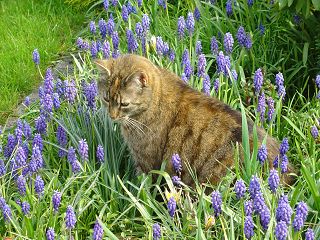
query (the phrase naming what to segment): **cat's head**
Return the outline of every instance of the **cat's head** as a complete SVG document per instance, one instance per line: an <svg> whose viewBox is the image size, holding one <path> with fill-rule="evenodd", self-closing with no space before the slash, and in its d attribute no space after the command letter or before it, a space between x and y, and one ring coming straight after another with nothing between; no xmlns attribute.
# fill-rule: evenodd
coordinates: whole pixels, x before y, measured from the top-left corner
<svg viewBox="0 0 320 240"><path fill-rule="evenodd" d="M141 114L149 108L151 102L152 96L150 81L150 71L152 66L148 60L142 57L135 55L123 55L116 59L100 60L95 61L96 64L101 73L101 78L98 83L99 93L100 97L112 120L124 119L128 117L133 118L136 116Z"/></svg>

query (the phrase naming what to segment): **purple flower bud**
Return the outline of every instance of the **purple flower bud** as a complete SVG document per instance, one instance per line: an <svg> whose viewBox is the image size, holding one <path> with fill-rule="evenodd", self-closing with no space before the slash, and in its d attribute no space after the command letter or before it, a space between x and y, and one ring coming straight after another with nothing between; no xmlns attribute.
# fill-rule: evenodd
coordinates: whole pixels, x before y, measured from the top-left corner
<svg viewBox="0 0 320 240"><path fill-rule="evenodd" d="M220 84L220 82L219 78L216 78L215 82L214 80L214 89L216 93L218 93Z"/></svg>
<svg viewBox="0 0 320 240"><path fill-rule="evenodd" d="M272 169L271 168L270 173L268 180L269 187L272 192L275 193L279 185L280 181L280 180L277 170Z"/></svg>
<svg viewBox="0 0 320 240"><path fill-rule="evenodd" d="M10 221L12 217L12 213L9 205L5 203L2 207L2 211L3 217L5 221L5 222L9 222Z"/></svg>
<svg viewBox="0 0 320 240"><path fill-rule="evenodd" d="M237 180L234 187L235 194L236 192L237 199L239 199L243 198L246 191L246 187L244 182L241 178L240 180Z"/></svg>
<svg viewBox="0 0 320 240"><path fill-rule="evenodd" d="M54 80L52 72L52 69L50 68L49 67L46 71L46 72L44 80L44 93L47 94L51 95L53 92L54 86L54 82L53 82Z"/></svg>
<svg viewBox="0 0 320 240"><path fill-rule="evenodd" d="M227 0L226 5L226 12L228 17L229 17L233 14L232 5L232 1L231 0Z"/></svg>
<svg viewBox="0 0 320 240"><path fill-rule="evenodd" d="M127 41L128 47L128 53L133 53L137 51L138 47L138 43L134 36L133 32L132 31L128 29L126 32Z"/></svg>
<svg viewBox="0 0 320 240"><path fill-rule="evenodd" d="M96 220L93 231L93 240L102 240L103 238L104 231L102 227L98 221L99 220Z"/></svg>
<svg viewBox="0 0 320 240"><path fill-rule="evenodd" d="M236 71L236 70L233 69L231 72L232 77L234 81L237 81L238 77L238 75Z"/></svg>
<svg viewBox="0 0 320 240"><path fill-rule="evenodd" d="M298 203L296 207L296 215L300 215L304 221L306 220L308 213L308 208L306 203L302 201Z"/></svg>
<svg viewBox="0 0 320 240"><path fill-rule="evenodd" d="M98 145L96 153L96 156L98 160L100 163L104 162L104 150L102 146L100 145Z"/></svg>
<svg viewBox="0 0 320 240"><path fill-rule="evenodd" d="M190 36L191 36L194 31L195 24L194 17L192 12L189 12L187 16L186 23L186 27L188 31Z"/></svg>
<svg viewBox="0 0 320 240"><path fill-rule="evenodd" d="M97 57L98 49L97 43L96 41L92 41L91 44L90 48L91 56L92 58L96 58Z"/></svg>
<svg viewBox="0 0 320 240"><path fill-rule="evenodd" d="M250 179L249 191L251 199L254 199L255 195L259 192L260 192L261 188L260 186L259 179L256 175L252 176L251 181Z"/></svg>
<svg viewBox="0 0 320 240"><path fill-rule="evenodd" d="M65 219L66 227L68 229L72 229L74 228L77 221L76 219L76 215L75 215L73 207L70 205L67 207Z"/></svg>
<svg viewBox="0 0 320 240"><path fill-rule="evenodd" d="M71 164L76 161L77 161L76 153L74 148L71 146L68 150L68 152L67 159L70 164Z"/></svg>
<svg viewBox="0 0 320 240"><path fill-rule="evenodd" d="M211 39L210 48L213 55L216 55L218 52L218 43L215 37L213 36Z"/></svg>
<svg viewBox="0 0 320 240"><path fill-rule="evenodd" d="M31 173L35 173L36 172L42 167L43 167L43 158L40 150L38 145L34 144L33 147L31 159L29 165L29 169Z"/></svg>
<svg viewBox="0 0 320 240"><path fill-rule="evenodd" d="M305 234L305 240L314 240L315 239L315 235L312 229L310 228L308 228Z"/></svg>
<svg viewBox="0 0 320 240"><path fill-rule="evenodd" d="M80 164L77 160L71 163L72 172L75 174L79 172L80 172L81 169Z"/></svg>
<svg viewBox="0 0 320 240"><path fill-rule="evenodd" d="M277 73L279 74L276 74L275 80L277 91L278 96L283 98L283 100L286 94L285 88L284 85L284 80L283 76L281 72Z"/></svg>
<svg viewBox="0 0 320 240"><path fill-rule="evenodd" d="M277 240L285 240L287 239L288 229L288 228L285 222L281 221L279 222L278 222L275 228L275 235Z"/></svg>
<svg viewBox="0 0 320 240"><path fill-rule="evenodd" d="M135 30L137 37L137 38L141 40L143 38L144 32L142 25L139 21L137 24L136 22Z"/></svg>
<svg viewBox="0 0 320 240"><path fill-rule="evenodd" d="M181 78L185 83L188 83L188 78L187 78L185 73L182 73Z"/></svg>
<svg viewBox="0 0 320 240"><path fill-rule="evenodd" d="M117 50L119 46L119 36L117 31L114 31L112 34L111 38L112 38L113 49L115 50L115 49Z"/></svg>
<svg viewBox="0 0 320 240"><path fill-rule="evenodd" d="M46 232L46 240L55 240L55 233L53 228L49 227Z"/></svg>
<svg viewBox="0 0 320 240"><path fill-rule="evenodd" d="M244 202L244 208L245 216L251 216L253 212L253 202L252 200L248 200Z"/></svg>
<svg viewBox="0 0 320 240"><path fill-rule="evenodd" d="M31 97L27 96L24 101L24 104L27 108L30 104L30 98Z"/></svg>
<svg viewBox="0 0 320 240"><path fill-rule="evenodd" d="M92 34L96 34L96 26L94 21L90 21L89 27L90 31Z"/></svg>
<svg viewBox="0 0 320 240"><path fill-rule="evenodd" d="M194 11L194 16L197 21L199 21L201 16L199 9L196 7Z"/></svg>
<svg viewBox="0 0 320 240"><path fill-rule="evenodd" d="M80 49L82 49L83 43L83 39L80 37L78 37L76 43L77 47Z"/></svg>
<svg viewBox="0 0 320 240"><path fill-rule="evenodd" d="M174 197L170 197L169 201L168 199L168 203L167 205L168 211L170 216L173 217L176 210L176 202Z"/></svg>
<svg viewBox="0 0 320 240"><path fill-rule="evenodd" d="M177 30L179 39L183 39L185 34L186 23L184 17L182 16L181 15L178 19L177 26Z"/></svg>
<svg viewBox="0 0 320 240"><path fill-rule="evenodd" d="M39 65L40 63L40 55L38 51L38 49L34 49L32 56L33 60L33 62L36 64L34 65Z"/></svg>
<svg viewBox="0 0 320 240"><path fill-rule="evenodd" d="M146 33L150 30L150 19L148 15L147 14L143 14L142 19L142 26L144 30L145 34Z"/></svg>
<svg viewBox="0 0 320 240"><path fill-rule="evenodd" d="M222 200L221 195L219 191L213 191L211 195L211 200L212 206L214 210L214 214L216 217L220 215L221 211Z"/></svg>
<svg viewBox="0 0 320 240"><path fill-rule="evenodd" d="M250 34L249 33L247 34L246 35L244 42L244 47L248 50L250 50L252 47L252 42Z"/></svg>
<svg viewBox="0 0 320 240"><path fill-rule="evenodd" d="M50 114L51 112L52 114L53 108L53 103L52 94L45 94L42 99L41 102L41 107L45 112Z"/></svg>
<svg viewBox="0 0 320 240"><path fill-rule="evenodd" d="M30 204L27 202L25 201L21 203L21 208L24 215L28 215L30 212Z"/></svg>
<svg viewBox="0 0 320 240"><path fill-rule="evenodd" d="M107 33L107 24L104 19L100 19L98 23L99 28L100 32L102 38L105 38Z"/></svg>
<svg viewBox="0 0 320 240"><path fill-rule="evenodd" d="M0 161L0 177L4 176L6 173L6 167L3 160L1 158Z"/></svg>
<svg viewBox="0 0 320 240"><path fill-rule="evenodd" d="M204 54L200 54L198 58L198 76L204 78L206 74L205 72L206 64L206 59Z"/></svg>
<svg viewBox="0 0 320 240"><path fill-rule="evenodd" d="M260 35L264 35L265 31L265 28L262 24L261 22L259 25Z"/></svg>
<svg viewBox="0 0 320 240"><path fill-rule="evenodd" d="M58 210L60 206L61 202L61 198L62 196L60 192L55 190L53 196L52 195L52 200L53 208L55 212L58 212Z"/></svg>
<svg viewBox="0 0 320 240"><path fill-rule="evenodd" d="M255 94L258 95L259 95L260 92L263 84L263 80L264 81L262 72L261 68L258 68L255 73L254 76L254 82Z"/></svg>
<svg viewBox="0 0 320 240"><path fill-rule="evenodd" d="M244 231L245 237L249 240L254 236L254 224L251 216L246 216L244 226Z"/></svg>
<svg viewBox="0 0 320 240"><path fill-rule="evenodd" d="M288 168L288 164L289 164L287 156L285 154L282 156L282 160L280 165L281 171L281 173L283 173L287 172Z"/></svg>
<svg viewBox="0 0 320 240"><path fill-rule="evenodd" d="M182 166L180 156L177 154L173 154L172 157L172 164L175 171L177 173L180 175L182 170Z"/></svg>
<svg viewBox="0 0 320 240"><path fill-rule="evenodd" d="M54 93L53 96L53 105L55 109L59 109L60 107L60 101L58 93Z"/></svg>
<svg viewBox="0 0 320 240"><path fill-rule="evenodd" d="M253 6L253 0L247 0L248 6L251 7Z"/></svg>
<svg viewBox="0 0 320 240"><path fill-rule="evenodd" d="M288 200L287 196L283 195L284 196L281 196L279 200L277 209L276 210L276 218L277 222L283 221L284 222L288 225L290 224L292 213L293 215L293 212L288 201Z"/></svg>
<svg viewBox="0 0 320 240"><path fill-rule="evenodd" d="M218 73L222 73L226 75L227 74L226 69L226 64L225 57L222 51L220 51L217 58L217 71Z"/></svg>
<svg viewBox="0 0 320 240"><path fill-rule="evenodd" d="M161 236L161 228L159 224L157 223L155 223L152 228L153 230L153 240L160 240Z"/></svg>
<svg viewBox="0 0 320 240"><path fill-rule="evenodd" d="M320 74L316 76L315 83L318 89L320 89Z"/></svg>
<svg viewBox="0 0 320 240"><path fill-rule="evenodd" d="M16 165L18 168L22 168L26 166L27 162L27 157L24 150L20 145L17 149L17 151L15 157L15 161Z"/></svg>
<svg viewBox="0 0 320 240"><path fill-rule="evenodd" d="M163 9L166 9L166 0L158 0L158 5L163 7Z"/></svg>
<svg viewBox="0 0 320 240"><path fill-rule="evenodd" d="M266 207L265 201L261 192L257 192L253 200L253 205L255 213L260 215L262 212Z"/></svg>
<svg viewBox="0 0 320 240"><path fill-rule="evenodd" d="M21 196L25 196L26 194L26 180L23 175L19 175L16 181L16 182L19 193Z"/></svg>
<svg viewBox="0 0 320 240"><path fill-rule="evenodd" d="M70 104L74 103L77 94L77 90L76 85L74 80L69 81L67 80L64 81L65 87L65 97Z"/></svg>
<svg viewBox="0 0 320 240"><path fill-rule="evenodd" d="M274 99L273 101L272 97L270 97L267 99L268 109L268 120L270 123L272 119L275 112L274 105Z"/></svg>
<svg viewBox="0 0 320 240"><path fill-rule="evenodd" d="M125 22L128 22L129 15L128 10L126 6L127 5L122 5L122 17Z"/></svg>
<svg viewBox="0 0 320 240"><path fill-rule="evenodd" d="M79 154L82 160L88 160L88 145L85 139L81 139L79 142L78 148Z"/></svg>
<svg viewBox="0 0 320 240"><path fill-rule="evenodd" d="M127 4L127 9L129 14L133 13L136 14L137 12L136 8L132 5L130 1L128 1Z"/></svg>
<svg viewBox="0 0 320 240"><path fill-rule="evenodd" d="M262 144L260 148L259 147L257 156L259 161L262 166L263 164L267 159L268 154L267 150L266 145Z"/></svg>
<svg viewBox="0 0 320 240"><path fill-rule="evenodd" d="M34 136L33 142L32 144L33 146L36 145L39 147L40 151L44 150L43 149L43 140L40 134L38 133L37 132Z"/></svg>
<svg viewBox="0 0 320 240"><path fill-rule="evenodd" d="M172 179L173 185L179 187L181 184L181 178L177 176L173 176Z"/></svg>
<svg viewBox="0 0 320 240"><path fill-rule="evenodd" d="M240 26L237 32L237 39L240 46L245 46L246 37L246 33L244 27L242 26Z"/></svg>
<svg viewBox="0 0 320 240"><path fill-rule="evenodd" d="M104 8L107 12L108 11L109 5L109 0L104 0L103 3Z"/></svg>
<svg viewBox="0 0 320 240"><path fill-rule="evenodd" d="M267 230L271 219L270 211L268 207L265 206L263 210L260 213L260 223L262 227L265 231Z"/></svg>
<svg viewBox="0 0 320 240"><path fill-rule="evenodd" d="M108 41L105 41L103 45L102 52L103 52L103 56L106 60L107 59L110 57L111 48L110 50L110 45Z"/></svg>
<svg viewBox="0 0 320 240"><path fill-rule="evenodd" d="M314 139L318 138L319 134L319 132L316 126L317 125L313 125L311 128L311 134Z"/></svg>
<svg viewBox="0 0 320 240"><path fill-rule="evenodd" d="M281 155L283 155L287 153L289 149L289 145L288 140L287 138L284 138L281 143L280 145L280 149L279 150Z"/></svg>
<svg viewBox="0 0 320 240"><path fill-rule="evenodd" d="M232 35L230 32L227 32L224 37L224 48L227 54L230 54L232 51L233 46L234 42Z"/></svg>
<svg viewBox="0 0 320 240"><path fill-rule="evenodd" d="M43 180L40 175L37 175L35 181L34 185L35 189L35 191L38 195L38 197L42 196L44 191L44 187L45 185Z"/></svg>
<svg viewBox="0 0 320 240"><path fill-rule="evenodd" d="M4 155L8 160L12 154L13 151L17 144L17 140L15 136L11 134L8 134L7 140L7 144L4 150Z"/></svg>
<svg viewBox="0 0 320 240"><path fill-rule="evenodd" d="M117 6L118 2L118 0L111 0L111 2L114 7Z"/></svg>
<svg viewBox="0 0 320 240"><path fill-rule="evenodd" d="M200 40L199 39L196 43L196 54L198 55L202 54L202 45Z"/></svg>
<svg viewBox="0 0 320 240"><path fill-rule="evenodd" d="M206 95L210 96L211 89L210 91L211 84L210 79L210 78L208 74L205 74L204 78L203 79L203 91Z"/></svg>

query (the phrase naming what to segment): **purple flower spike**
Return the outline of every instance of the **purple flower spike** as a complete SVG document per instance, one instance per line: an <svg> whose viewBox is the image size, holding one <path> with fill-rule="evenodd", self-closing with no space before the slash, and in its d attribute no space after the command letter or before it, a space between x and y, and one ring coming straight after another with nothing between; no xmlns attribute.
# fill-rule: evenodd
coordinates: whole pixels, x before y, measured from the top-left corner
<svg viewBox="0 0 320 240"><path fill-rule="evenodd" d="M74 228L77 221L76 219L76 215L75 215L73 207L70 205L67 207L65 220L66 226L66 228L70 230Z"/></svg>
<svg viewBox="0 0 320 240"><path fill-rule="evenodd" d="M88 145L85 139L81 139L79 142L78 148L79 154L82 160L88 160Z"/></svg>
<svg viewBox="0 0 320 240"><path fill-rule="evenodd" d="M257 193L254 198L253 201L253 205L255 213L260 215L264 210L266 207L265 201L261 192L257 192Z"/></svg>
<svg viewBox="0 0 320 240"><path fill-rule="evenodd" d="M23 175L20 175L17 179L16 184L17 182L17 187L20 195L23 196L27 195L26 194L26 180Z"/></svg>
<svg viewBox="0 0 320 240"><path fill-rule="evenodd" d="M104 150L102 146L100 145L98 145L96 153L96 156L98 160L100 163L104 162Z"/></svg>
<svg viewBox="0 0 320 240"><path fill-rule="evenodd" d="M173 185L179 187L181 186L181 178L178 176L173 176L172 179Z"/></svg>
<svg viewBox="0 0 320 240"><path fill-rule="evenodd" d="M282 157L281 165L280 163L281 172L282 174L286 172L287 172L288 168L288 166L289 162L287 157L288 156L284 155Z"/></svg>
<svg viewBox="0 0 320 240"><path fill-rule="evenodd" d="M122 9L122 17L125 22L128 22L129 15L128 10L125 4L124 6L123 4Z"/></svg>
<svg viewBox="0 0 320 240"><path fill-rule="evenodd" d="M155 223L152 228L153 230L153 240L160 240L161 236L161 228L159 224L157 223Z"/></svg>
<svg viewBox="0 0 320 240"><path fill-rule="evenodd" d="M198 55L202 54L202 45L200 40L199 39L196 43L196 49L195 47L196 51L197 56Z"/></svg>
<svg viewBox="0 0 320 240"><path fill-rule="evenodd" d="M131 30L127 30L126 33L128 48L128 53L133 53L137 51L138 47L138 43L134 36L133 32Z"/></svg>
<svg viewBox="0 0 320 240"><path fill-rule="evenodd" d="M0 177L5 175L6 173L6 168L3 160L1 158L0 161Z"/></svg>
<svg viewBox="0 0 320 240"><path fill-rule="evenodd" d="M278 176L278 171L273 169L272 170L271 168L270 173L268 180L269 187L272 192L275 193L279 185L280 181L279 174Z"/></svg>
<svg viewBox="0 0 320 240"><path fill-rule="evenodd" d="M196 7L194 11L194 16L197 21L199 21L201 16L199 9Z"/></svg>
<svg viewBox="0 0 320 240"><path fill-rule="evenodd" d="M236 192L237 199L239 199L243 198L246 191L246 187L244 181L241 179L240 179L236 181L234 188L235 194Z"/></svg>
<svg viewBox="0 0 320 240"><path fill-rule="evenodd" d="M102 38L105 38L107 33L107 24L104 19L100 19L98 23L99 28L100 32Z"/></svg>
<svg viewBox="0 0 320 240"><path fill-rule="evenodd" d="M260 67L259 69L257 69L254 75L254 86L256 95L258 95L260 92L263 84L263 80L264 82L262 71Z"/></svg>
<svg viewBox="0 0 320 240"><path fill-rule="evenodd" d="M180 175L182 170L182 166L180 156L177 154L173 154L172 157L172 164L175 171L177 173Z"/></svg>
<svg viewBox="0 0 320 240"><path fill-rule="evenodd" d="M169 198L167 206L168 208L169 214L172 218L173 217L176 210L176 202L174 197L170 197L170 200Z"/></svg>
<svg viewBox="0 0 320 240"><path fill-rule="evenodd" d="M38 51L38 49L34 49L32 56L33 60L33 62L36 63L34 64L38 66L40 63L40 55Z"/></svg>
<svg viewBox="0 0 320 240"><path fill-rule="evenodd" d="M30 106L31 100L30 102L30 98L31 97L27 96L24 101L24 105L27 107Z"/></svg>
<svg viewBox="0 0 320 240"><path fill-rule="evenodd" d="M212 206L214 210L214 214L216 217L220 215L221 211L222 200L221 195L219 191L213 191L211 195L211 200Z"/></svg>
<svg viewBox="0 0 320 240"><path fill-rule="evenodd" d="M148 15L147 14L143 14L142 19L142 26L144 30L145 34L146 33L150 30L150 19Z"/></svg>
<svg viewBox="0 0 320 240"><path fill-rule="evenodd" d="M3 217L5 221L5 222L9 222L11 220L12 216L12 214L11 209L9 205L5 203L4 205L3 203L2 210Z"/></svg>
<svg viewBox="0 0 320 240"><path fill-rule="evenodd" d="M44 191L44 185L45 185L43 180L40 175L37 175L35 181L34 185L35 189L36 194L37 192L38 197L42 196Z"/></svg>
<svg viewBox="0 0 320 240"><path fill-rule="evenodd" d="M279 150L281 155L283 155L287 153L289 149L289 145L288 140L287 138L284 138L281 143L280 148Z"/></svg>
<svg viewBox="0 0 320 240"><path fill-rule="evenodd" d="M113 49L115 50L116 48L116 51L119 47L119 36L117 31L114 31L112 34L111 38L112 38Z"/></svg>
<svg viewBox="0 0 320 240"><path fill-rule="evenodd" d="M251 216L253 212L253 202L252 200L248 200L244 202L244 208L245 216Z"/></svg>
<svg viewBox="0 0 320 240"><path fill-rule="evenodd" d="M267 230L271 219L271 216L269 208L265 206L263 210L260 213L260 223L262 227L265 231Z"/></svg>
<svg viewBox="0 0 320 240"><path fill-rule="evenodd" d="M93 231L93 240L101 240L103 239L104 231L102 227L98 221L99 220L96 220Z"/></svg>
<svg viewBox="0 0 320 240"><path fill-rule="evenodd" d="M214 89L216 93L218 93L220 84L220 81L218 77L214 82Z"/></svg>
<svg viewBox="0 0 320 240"><path fill-rule="evenodd" d="M273 117L275 112L274 105L274 99L273 101L272 97L270 97L267 99L268 109L268 120L270 123Z"/></svg>
<svg viewBox="0 0 320 240"><path fill-rule="evenodd" d="M177 26L177 30L179 39L183 39L185 34L186 23L184 17L182 16L181 15L178 19Z"/></svg>
<svg viewBox="0 0 320 240"><path fill-rule="evenodd" d="M206 59L204 54L200 54L198 58L198 76L204 78L206 74L205 72L206 64Z"/></svg>
<svg viewBox="0 0 320 240"><path fill-rule="evenodd" d="M211 89L210 91L211 84L210 79L210 78L208 74L205 74L205 77L203 79L203 91L206 95L210 96Z"/></svg>
<svg viewBox="0 0 320 240"><path fill-rule="evenodd" d="M245 46L246 37L246 33L244 28L245 27L241 26L238 28L237 35L237 39L240 46Z"/></svg>
<svg viewBox="0 0 320 240"><path fill-rule="evenodd" d="M315 82L316 85L319 90L320 88L320 75L319 73L316 77Z"/></svg>
<svg viewBox="0 0 320 240"><path fill-rule="evenodd" d="M65 97L70 104L74 103L77 93L77 91L76 84L74 80L69 81L67 80L64 81L65 87Z"/></svg>
<svg viewBox="0 0 320 240"><path fill-rule="evenodd" d="M310 228L308 228L305 234L305 240L314 240L315 239L315 235L312 229Z"/></svg>
<svg viewBox="0 0 320 240"><path fill-rule="evenodd" d="M29 214L30 212L30 204L27 202L22 202L21 204L21 208L23 213L25 216Z"/></svg>
<svg viewBox="0 0 320 240"><path fill-rule="evenodd" d="M141 40L143 38L144 32L142 25L139 21L137 24L136 22L135 31L138 38L139 39Z"/></svg>
<svg viewBox="0 0 320 240"><path fill-rule="evenodd" d="M61 198L62 196L60 192L55 190L53 196L52 195L52 200L53 208L55 212L58 212L58 210L60 206L61 202Z"/></svg>
<svg viewBox="0 0 320 240"><path fill-rule="evenodd" d="M55 233L53 228L49 227L46 232L46 240L55 240Z"/></svg>
<svg viewBox="0 0 320 240"><path fill-rule="evenodd" d="M226 64L225 57L222 51L220 51L217 58L217 72L220 73L226 74L226 66L225 68Z"/></svg>
<svg viewBox="0 0 320 240"><path fill-rule="evenodd" d="M259 179L257 176L252 176L251 181L250 179L249 191L251 199L254 199L255 195L259 192L260 192L261 188L260 186Z"/></svg>
<svg viewBox="0 0 320 240"><path fill-rule="evenodd" d="M110 57L110 51L111 53L110 45L108 41L105 41L103 45L102 51L103 55L104 58L107 59Z"/></svg>
<svg viewBox="0 0 320 240"><path fill-rule="evenodd" d="M227 0L226 5L226 12L229 18L233 13L232 4L232 1L231 0Z"/></svg>
<svg viewBox="0 0 320 240"><path fill-rule="evenodd" d="M90 21L89 27L90 31L92 34L96 34L96 26L94 21Z"/></svg>
<svg viewBox="0 0 320 240"><path fill-rule="evenodd" d="M186 23L186 27L188 31L190 36L192 35L194 31L195 23L194 17L192 12L189 12L187 16Z"/></svg>
<svg viewBox="0 0 320 240"><path fill-rule="evenodd" d="M107 33L110 37L114 31L115 27L114 19L113 18L111 14L110 16L107 23L106 28Z"/></svg>
<svg viewBox="0 0 320 240"><path fill-rule="evenodd" d="M288 229L288 228L285 222L281 221L277 223L275 230L275 235L277 240L285 240L287 239Z"/></svg>
<svg viewBox="0 0 320 240"><path fill-rule="evenodd" d="M211 39L210 48L213 55L216 55L218 52L218 43L215 37L213 36Z"/></svg>
<svg viewBox="0 0 320 240"><path fill-rule="evenodd" d="M261 164L262 166L263 164L267 159L267 155L268 155L267 149L265 144L264 144L258 149L258 153L257 155L258 159Z"/></svg>
<svg viewBox="0 0 320 240"><path fill-rule="evenodd" d="M232 51L233 46L234 42L232 35L230 32L227 32L224 37L224 48L227 54L230 54Z"/></svg>
<svg viewBox="0 0 320 240"><path fill-rule="evenodd" d="M314 139L318 138L319 134L319 132L316 126L314 124L311 128L311 134Z"/></svg>
<svg viewBox="0 0 320 240"><path fill-rule="evenodd" d="M109 5L109 0L104 0L103 3L104 8L107 12L108 11Z"/></svg>
<svg viewBox="0 0 320 240"><path fill-rule="evenodd" d="M280 71L278 74L276 74L275 80L277 91L278 96L281 97L282 97L283 100L286 94L285 88L284 85L284 80L283 75Z"/></svg>
<svg viewBox="0 0 320 240"><path fill-rule="evenodd" d="M277 222L283 221L284 222L288 225L290 224L292 213L293 215L293 212L291 208L289 203L288 198L286 195L282 195L279 200L277 209L276 210L276 218Z"/></svg>
<svg viewBox="0 0 320 240"><path fill-rule="evenodd" d="M244 232L246 239L250 240L254 235L254 224L251 216L246 216L244 226Z"/></svg>

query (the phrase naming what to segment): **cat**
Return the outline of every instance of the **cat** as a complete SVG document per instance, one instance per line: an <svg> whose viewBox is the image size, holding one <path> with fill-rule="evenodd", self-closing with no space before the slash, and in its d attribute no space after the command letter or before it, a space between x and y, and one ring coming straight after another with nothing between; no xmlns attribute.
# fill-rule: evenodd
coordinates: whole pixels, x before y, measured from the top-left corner
<svg viewBox="0 0 320 240"><path fill-rule="evenodd" d="M95 61L101 73L101 79L98 84L99 93L102 101L111 119L120 123L121 127L121 132L139 169L145 172L160 168L163 160L170 160L173 154L179 154L182 161L181 179L185 184L193 185L194 181L186 166L187 162L195 172L200 182L204 183L209 181L214 184L218 183L228 170L234 166L235 144L242 142L242 118L240 112L232 108L220 101L197 91L189 86L175 74L165 69L158 67L146 58L137 55L127 54L114 59L100 60ZM272 167L272 161L279 153L279 144L275 139L268 136L266 142L268 154L269 166ZM259 147L267 133L261 128L257 127ZM252 137L253 125L252 121L248 119L248 127L250 135L250 144L252 149ZM167 170L169 174L174 175L172 164L167 164ZM288 172L292 170L291 165Z"/></svg>

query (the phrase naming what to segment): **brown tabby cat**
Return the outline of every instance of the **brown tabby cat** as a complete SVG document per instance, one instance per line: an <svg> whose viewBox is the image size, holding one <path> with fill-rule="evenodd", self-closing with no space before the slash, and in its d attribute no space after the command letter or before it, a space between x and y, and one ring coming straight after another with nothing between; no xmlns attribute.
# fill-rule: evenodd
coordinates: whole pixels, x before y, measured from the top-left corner
<svg viewBox="0 0 320 240"><path fill-rule="evenodd" d="M203 94L193 89L186 84L175 74L156 66L146 58L135 55L123 55L116 59L102 60L97 60L96 63L103 74L102 79L99 83L99 89L102 100L111 118L120 122L122 134L129 147L138 167L145 172L155 169L159 169L163 160L170 160L173 154L178 153L182 159L183 169L181 176L183 182L189 185L193 185L193 181L186 167L186 161L196 171L199 181L215 183L219 181L234 164L234 147L236 142L242 143L242 118L240 112L232 109L227 105L218 100ZM268 157L270 164L278 153L279 145L275 139L268 137L267 141ZM260 145L266 133L263 129L258 128L258 136ZM174 174L171 164L167 164L168 172ZM249 131L252 136L252 122L248 121Z"/></svg>

